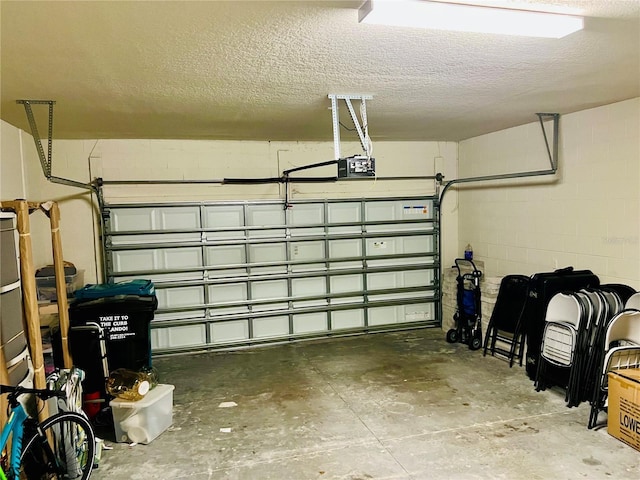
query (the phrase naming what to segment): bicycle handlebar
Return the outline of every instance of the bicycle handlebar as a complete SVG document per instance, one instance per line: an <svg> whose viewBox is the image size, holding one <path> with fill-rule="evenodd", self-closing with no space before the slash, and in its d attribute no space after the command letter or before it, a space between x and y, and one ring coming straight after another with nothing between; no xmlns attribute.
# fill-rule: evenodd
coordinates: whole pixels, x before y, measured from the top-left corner
<svg viewBox="0 0 640 480"><path fill-rule="evenodd" d="M39 389L35 389L18 386L14 387L9 385L0 385L0 394L4 394L8 393L14 398L20 395L25 394L34 394L40 398L44 400L49 398L56 397L62 398L66 397L66 393L60 390Z"/></svg>

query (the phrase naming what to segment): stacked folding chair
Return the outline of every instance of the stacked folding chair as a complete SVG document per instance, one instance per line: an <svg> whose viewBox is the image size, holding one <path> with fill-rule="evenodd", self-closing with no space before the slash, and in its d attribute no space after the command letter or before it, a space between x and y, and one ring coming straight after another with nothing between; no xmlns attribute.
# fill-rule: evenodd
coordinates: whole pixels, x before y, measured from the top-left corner
<svg viewBox="0 0 640 480"><path fill-rule="evenodd" d="M555 294L569 291L574 292L584 288L597 288L600 284L599 277L589 270L575 270L570 266L553 272L537 273L531 276L529 282L529 289L526 302L522 312L522 324L526 337L526 372L531 380L536 380L541 349L545 326L545 317L549 303Z"/></svg>
<svg viewBox="0 0 640 480"><path fill-rule="evenodd" d="M625 306L625 308L630 309L640 310L640 292L635 292L634 294L629 297L626 301Z"/></svg>
<svg viewBox="0 0 640 480"><path fill-rule="evenodd" d="M604 354L604 337L607 326L614 316L623 310L625 301L630 295L629 290L634 291L629 287L618 285L603 285L599 289L584 291L589 295L593 302L598 304L601 314L595 318L586 334L585 358L582 362L580 392L578 402L591 400L595 389Z"/></svg>
<svg viewBox="0 0 640 480"><path fill-rule="evenodd" d="M556 385L566 389L565 399L569 407L576 406L583 402L592 398L603 353L603 337L610 320L621 311L623 303L619 294L614 289L603 288L584 289L579 292L560 293L551 298L545 319L545 328L536 379L536 390L543 390L549 386Z"/></svg>
<svg viewBox="0 0 640 480"><path fill-rule="evenodd" d="M549 303L545 319L545 325L535 384L538 391L543 390L550 386L557 385L566 389L565 401L570 402L571 385L575 382L575 373L579 370L579 362L584 344L584 333L593 313L593 306L585 294L576 292L554 294Z"/></svg>
<svg viewBox="0 0 640 480"><path fill-rule="evenodd" d="M591 411L588 425L590 429L596 426L599 412L607 409L608 401L608 375L610 371L629 368L640 368L640 310L626 307L623 311L614 316L608 324L604 338L604 355L598 375L591 402ZM626 302L625 307L634 306L640 297L634 295Z"/></svg>
<svg viewBox="0 0 640 480"><path fill-rule="evenodd" d="M522 275L507 275L501 281L497 299L489 322L484 344L484 356L489 352L492 356L499 355L507 358L511 368L515 359L519 359L520 366L522 366L524 347L525 332L521 322L522 312L527 296L530 277Z"/></svg>

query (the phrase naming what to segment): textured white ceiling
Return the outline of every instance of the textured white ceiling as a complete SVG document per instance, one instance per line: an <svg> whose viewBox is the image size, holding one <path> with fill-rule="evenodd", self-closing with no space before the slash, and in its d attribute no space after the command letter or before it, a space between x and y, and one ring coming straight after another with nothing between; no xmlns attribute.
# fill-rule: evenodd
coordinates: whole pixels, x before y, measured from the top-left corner
<svg viewBox="0 0 640 480"><path fill-rule="evenodd" d="M23 107L14 103L18 99L55 99L54 138L188 138L277 140L331 140L332 134L328 93L372 94L374 99L366 104L372 140L458 140L536 120L535 111L566 113L640 96L640 0L497 0L480 3L583 14L587 16L585 30L559 40L420 30L357 24L358 1L164 1L55 1L41 2L1 0L1 119L29 131ZM347 123L346 109L342 108L341 117Z"/></svg>

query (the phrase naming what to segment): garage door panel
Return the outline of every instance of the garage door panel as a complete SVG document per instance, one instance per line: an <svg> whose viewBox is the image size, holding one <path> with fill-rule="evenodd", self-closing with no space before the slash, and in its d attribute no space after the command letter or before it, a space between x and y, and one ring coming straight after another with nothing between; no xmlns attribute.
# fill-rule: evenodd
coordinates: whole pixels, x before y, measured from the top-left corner
<svg viewBox="0 0 640 480"><path fill-rule="evenodd" d="M289 335L289 316L273 316L275 317L255 318L252 320L253 326L254 337L260 339L278 337L284 337Z"/></svg>
<svg viewBox="0 0 640 480"><path fill-rule="evenodd" d="M188 306L195 306L203 304L205 299L204 290L204 286L191 286L187 287L156 288L156 294L158 301L158 308L172 308Z"/></svg>
<svg viewBox="0 0 640 480"><path fill-rule="evenodd" d="M362 257L362 241L359 239L346 239L342 240L335 240L329 241L329 258L332 259L341 258L358 257Z"/></svg>
<svg viewBox="0 0 640 480"><path fill-rule="evenodd" d="M209 228L225 228L244 227L244 207L241 205L222 205L220 206L208 206L204 208L204 227ZM211 238L216 238L221 232L208 232L207 236Z"/></svg>
<svg viewBox="0 0 640 480"><path fill-rule="evenodd" d="M397 272L383 272L381 273L373 273L367 275L367 281L368 289L373 290L387 289L396 288L398 285L400 277Z"/></svg>
<svg viewBox="0 0 640 480"><path fill-rule="evenodd" d="M206 343L206 332L204 323L195 325L179 326L154 329L151 336L152 348L179 348L202 345Z"/></svg>
<svg viewBox="0 0 640 480"><path fill-rule="evenodd" d="M265 244L251 245L249 248L249 257L250 263L275 262L286 262L286 243L275 243L273 244Z"/></svg>
<svg viewBox="0 0 640 480"><path fill-rule="evenodd" d="M124 208L122 209L115 209L110 213L111 227L114 232L136 231L148 231L153 230L155 226L154 217L154 208Z"/></svg>
<svg viewBox="0 0 640 480"><path fill-rule="evenodd" d="M369 238L366 243L367 247L367 255L375 256L401 254L429 254L433 253L433 241L432 236L422 235L415 236L374 238Z"/></svg>
<svg viewBox="0 0 640 480"><path fill-rule="evenodd" d="M249 238L282 238L286 236L286 229L271 228L285 225L285 215L284 210L281 205L249 205L247 208L247 225L259 227L263 227L265 230L249 230Z"/></svg>
<svg viewBox="0 0 640 480"><path fill-rule="evenodd" d="M326 271L326 263L304 263L306 264L297 265L295 264L291 266L291 273L301 273L305 272L307 273L318 272L322 272Z"/></svg>
<svg viewBox="0 0 640 480"><path fill-rule="evenodd" d="M361 219L361 202L348 202L342 203L338 203L330 203L328 206L328 223L333 224L337 223L354 224L354 225L342 227L355 230ZM335 229L339 227L331 227Z"/></svg>
<svg viewBox="0 0 640 480"><path fill-rule="evenodd" d="M426 253L433 252L433 236L420 235L419 236L403 237L402 240L402 253Z"/></svg>
<svg viewBox="0 0 640 480"><path fill-rule="evenodd" d="M388 237L386 238L371 238L366 240L366 253L368 256L372 256L393 255L397 253L402 253L402 238L396 238Z"/></svg>
<svg viewBox="0 0 640 480"><path fill-rule="evenodd" d="M429 270L412 270L410 271L372 273L367 275L368 288L373 290L378 289L407 288L413 287L428 286L433 285L433 272Z"/></svg>
<svg viewBox="0 0 640 480"><path fill-rule="evenodd" d="M116 251L112 253L113 257L112 258L113 270L117 273L122 273L138 271L157 270L163 268L157 259L156 252L152 250L132 250L130 251Z"/></svg>
<svg viewBox="0 0 640 480"><path fill-rule="evenodd" d="M382 307L368 308L368 322L370 326L379 326L389 324L400 323L399 319L403 318L404 312L401 306L384 306Z"/></svg>
<svg viewBox="0 0 640 480"><path fill-rule="evenodd" d="M310 227L308 228L293 228L289 230L289 235L293 238L304 237L319 236L323 236L326 230L322 227Z"/></svg>
<svg viewBox="0 0 640 480"><path fill-rule="evenodd" d="M110 218L106 223L105 243L108 277L115 281L140 277L141 273L156 283L159 308L152 323L154 350L164 352L276 341L297 336L323 336L332 331L366 329L388 325L436 323L439 271L433 198L377 199L293 201L287 210L280 201L205 202L197 204L108 206Z"/></svg>
<svg viewBox="0 0 640 480"><path fill-rule="evenodd" d="M366 204L365 209L365 221L387 221L396 220L398 216L399 203L390 201L374 201Z"/></svg>
<svg viewBox="0 0 640 480"><path fill-rule="evenodd" d="M318 225L324 224L324 204L301 204L293 206L288 212L289 214L290 224L293 226Z"/></svg>
<svg viewBox="0 0 640 480"><path fill-rule="evenodd" d="M431 320L435 318L435 309L433 303L421 303L423 304L407 305L403 306L404 312L404 318L405 322L418 322Z"/></svg>
<svg viewBox="0 0 640 480"><path fill-rule="evenodd" d="M244 245L225 245L221 246L210 246L205 248L206 264L212 266L220 266L231 265L246 264L246 250Z"/></svg>
<svg viewBox="0 0 640 480"><path fill-rule="evenodd" d="M294 301L290 303L294 309L301 308L314 307L325 308L328 304L328 300L305 300L301 301Z"/></svg>
<svg viewBox="0 0 640 480"><path fill-rule="evenodd" d="M249 320L238 320L236 321L226 321L210 324L210 336L213 344L223 344L247 340L249 339Z"/></svg>
<svg viewBox="0 0 640 480"><path fill-rule="evenodd" d="M361 292L364 284L362 275L356 274L358 275L337 275L330 277L330 285L331 293L340 293L357 292Z"/></svg>
<svg viewBox="0 0 640 480"><path fill-rule="evenodd" d="M210 301L213 303L223 303L245 301L248 299L248 291L246 283L230 283L224 284L210 285L208 288Z"/></svg>
<svg viewBox="0 0 640 480"><path fill-rule="evenodd" d="M200 209L196 206L189 207L173 207L165 209L159 209L156 213L159 218L159 229L163 230L180 229L197 229L201 226L200 221Z"/></svg>
<svg viewBox="0 0 640 480"><path fill-rule="evenodd" d="M226 280L237 279L244 279L247 275L247 269L243 268L237 269L212 269L207 272L207 278L211 280L221 280L228 279Z"/></svg>
<svg viewBox="0 0 640 480"><path fill-rule="evenodd" d="M148 273L144 275L144 279L152 281L156 286L156 288L160 285L164 283L170 284L175 282L190 281L203 281L202 271L195 271L193 272L160 273L156 272ZM118 281L126 281L140 279L141 275L118 275Z"/></svg>
<svg viewBox="0 0 640 480"><path fill-rule="evenodd" d="M291 258L292 260L301 261L312 261L325 260L325 249L323 241L311 241L307 242L293 242L290 244Z"/></svg>
<svg viewBox="0 0 640 480"><path fill-rule="evenodd" d="M367 261L369 267L375 268L378 267L395 267L400 270L402 267L411 266L413 267L422 265L426 268L432 267L434 260L432 255L425 255L423 256L394 258L392 257L371 259Z"/></svg>
<svg viewBox="0 0 640 480"><path fill-rule="evenodd" d="M330 305L338 305L359 304L363 304L365 301L364 296L351 296L347 297L342 297L332 298L329 302Z"/></svg>
<svg viewBox="0 0 640 480"><path fill-rule="evenodd" d="M373 303L386 301L411 300L415 301L416 297L423 296L418 292L413 291L413 292L387 293L371 293L368 298Z"/></svg>
<svg viewBox="0 0 640 480"><path fill-rule="evenodd" d="M363 327L365 326L364 316L364 309L358 309L356 310L344 310L333 312L331 317L332 325L332 329L336 330L345 329L351 329Z"/></svg>
<svg viewBox="0 0 640 480"><path fill-rule="evenodd" d="M334 261L329 264L329 270L360 270L363 268L363 261Z"/></svg>
<svg viewBox="0 0 640 480"><path fill-rule="evenodd" d="M218 319L222 319L227 316L234 315L242 315L249 314L251 311L248 305L243 306L232 306L226 307L222 306L218 306L209 309L212 321L217 321Z"/></svg>
<svg viewBox="0 0 640 480"><path fill-rule="evenodd" d="M274 280L272 281L256 281L251 284L251 289L252 299L257 300L261 300L288 297L288 288L286 280Z"/></svg>
<svg viewBox="0 0 640 480"><path fill-rule="evenodd" d="M274 303L260 304L256 304L252 306L252 312L271 312L284 311L288 309L289 305L288 303L280 302L272 302Z"/></svg>
<svg viewBox="0 0 640 480"><path fill-rule="evenodd" d="M371 233L378 233L389 232L395 234L402 231L407 232L422 232L429 233L433 231L433 226L429 224L401 223L391 223L389 224L375 225L371 225L367 226L367 231Z"/></svg>
<svg viewBox="0 0 640 480"><path fill-rule="evenodd" d="M322 312L318 312L316 313L293 315L293 334L304 334L328 331L327 313Z"/></svg>
<svg viewBox="0 0 640 480"><path fill-rule="evenodd" d="M423 270L415 270L403 272L401 273L402 277L402 286L407 287L432 286L434 282L434 276L433 271L429 269Z"/></svg>
<svg viewBox="0 0 640 480"><path fill-rule="evenodd" d="M295 278L291 280L292 288L292 295L296 297L314 296L326 294L326 282L325 277L310 277L308 278Z"/></svg>
<svg viewBox="0 0 640 480"><path fill-rule="evenodd" d="M377 307L373 307L368 310L369 325L374 326L380 326L385 324L400 323L423 322L435 319L435 307L433 303L417 303L415 304Z"/></svg>
<svg viewBox="0 0 640 480"><path fill-rule="evenodd" d="M183 320L198 319L206 319L206 308L194 310L192 309L182 311L172 312L166 312L160 311L155 313L154 320L159 322L162 321Z"/></svg>
<svg viewBox="0 0 640 480"><path fill-rule="evenodd" d="M197 206L175 207L168 207L128 208L114 210L110 217L113 231L142 231L165 230L175 230L179 229L190 230L198 229L200 226L200 211Z"/></svg>
<svg viewBox="0 0 640 480"><path fill-rule="evenodd" d="M164 268L169 269L175 269L189 267L199 267L203 266L202 251L200 247L194 247L192 248L181 248L160 250L159 252L161 256Z"/></svg>
<svg viewBox="0 0 640 480"><path fill-rule="evenodd" d="M157 234L135 235L122 235L114 236L111 243L115 246L126 245L142 245L150 243L159 244L165 243L165 244L193 242L198 242L202 236L198 233L172 233L168 234Z"/></svg>

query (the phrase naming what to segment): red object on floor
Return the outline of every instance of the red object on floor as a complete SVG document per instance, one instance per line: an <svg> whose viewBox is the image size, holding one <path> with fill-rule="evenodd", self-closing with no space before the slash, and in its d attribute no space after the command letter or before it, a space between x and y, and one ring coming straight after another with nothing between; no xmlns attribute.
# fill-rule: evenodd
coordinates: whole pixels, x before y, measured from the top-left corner
<svg viewBox="0 0 640 480"><path fill-rule="evenodd" d="M100 391L96 392L92 392L83 394L83 409L89 418L89 419L93 419L99 412L101 407L101 403Z"/></svg>

